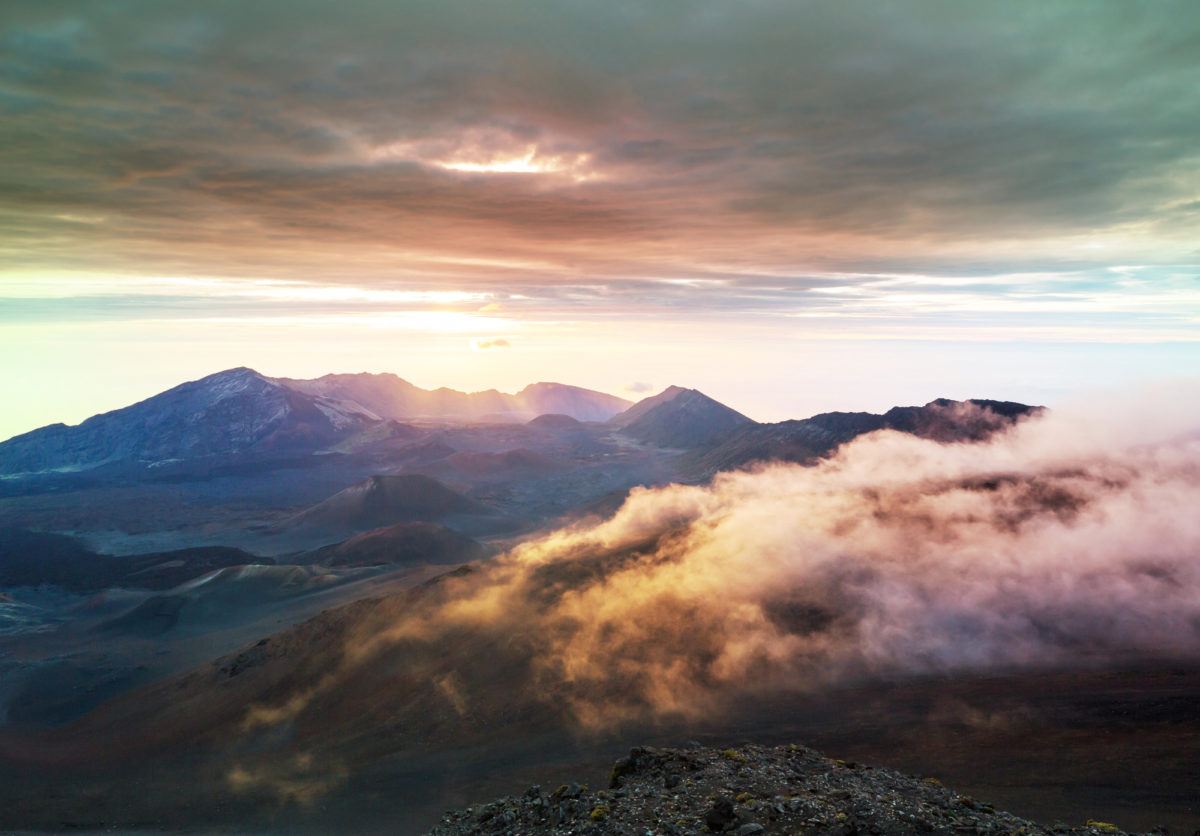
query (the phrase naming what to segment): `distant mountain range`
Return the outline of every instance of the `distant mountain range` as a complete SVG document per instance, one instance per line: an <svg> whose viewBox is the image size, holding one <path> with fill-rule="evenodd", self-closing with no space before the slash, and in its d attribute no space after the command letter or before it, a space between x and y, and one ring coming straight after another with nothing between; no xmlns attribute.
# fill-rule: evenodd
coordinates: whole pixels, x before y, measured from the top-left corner
<svg viewBox="0 0 1200 836"><path fill-rule="evenodd" d="M962 401L937 399L922 406L895 407L882 414L859 412L834 412L820 414L807 419L761 424L751 422L724 436L720 443L690 452L681 464L682 470L697 479L719 471L735 469L759 461L777 460L808 463L829 454L842 444L866 433L887 429L908 433L943 442L978 441L1026 416L1039 412L1042 408L1013 402L978 399Z"/></svg>
<svg viewBox="0 0 1200 836"><path fill-rule="evenodd" d="M698 391L675 386L635 404L574 387L540 383L514 395L420 390L391 375L337 375L306 382L274 379L235 368L70 427L48 427L0 444L0 475L43 471L43 475L0 479L0 640L0 726L13 725L15 735L0 735L0 767L15 777L3 808L54 831L60 822L110 822L114 812L160 822L158 802L195 809L212 797L246 830L247 795L230 796L229 767L294 780L277 765L299 763L299 781L333 770L343 761L365 770L366 786L402 789L407 807L439 803L440 786L405 783L388 769L426 776L486 740L488 759L506 764L560 747L574 752L580 728L571 701L597 686L616 707L636 688L637 667L620 666L602 686L558 676L545 663L549 646L576 628L540 615L552 602L573 598L658 552L653 542L614 546L588 538L566 559L530 563L520 594L479 597L497 578L485 558L519 544L522 537L612 513L640 486L702 483L713 474L765 461L812 463L860 435L889 429L950 443L983 439L1038 409L1008 402L939 400L880 413L830 413L772 424L758 423ZM784 588L763 615L784 630L841 629L835 600L814 609ZM63 793L59 775L47 773L46 791L28 791L28 765L4 744L25 734L37 763L88 764L87 794ZM686 658L652 636L649 645L616 647L624 657ZM461 610L462 618L441 617L455 600L496 602ZM249 718L290 713L281 725L264 727ZM29 657L4 652L34 633ZM330 784L343 819L351 795ZM192 770L221 776L216 794ZM60 813L59 798L79 799L67 818ZM678 533L669 525L654 536L666 543ZM120 785L93 783L101 771ZM135 786L136 807L119 787ZM98 811L96 798L120 801ZM785 719L764 714L772 730Z"/></svg>
<svg viewBox="0 0 1200 836"><path fill-rule="evenodd" d="M778 460L808 463L860 435L886 428L944 442L978 441L1041 408L1013 402L977 399L964 401L937 399L922 406L895 407L882 414L859 412L830 412L804 419L760 424L694 389L671 386L660 393L645 399L607 421L607 425L623 435L653 446L689 451L680 458L681 475L699 479L718 471L735 469L757 461Z"/></svg>
<svg viewBox="0 0 1200 836"><path fill-rule="evenodd" d="M338 402L353 402L380 417L401 420L480 420L484 419L525 420L544 414L564 414L581 421L605 421L630 406L630 402L618 397L575 386L544 382L529 385L516 394L506 394L493 389L470 394L442 387L435 390L422 389L392 374L332 374L311 380L277 379L278 384L298 392Z"/></svg>
<svg viewBox="0 0 1200 836"><path fill-rule="evenodd" d="M364 434L373 439L404 432L397 420L478 421L482 420L523 421L547 413L563 414L582 421L605 421L631 405L628 401L607 394L555 383L536 383L513 395L491 390L468 394L444 388L426 391L390 374L329 375L312 380L275 379L246 368L235 368L184 384L130 406L90 418L75 427L57 423L13 438L0 445L0 474L82 471L120 463L160 466L177 461L230 455L262 457L305 454L331 448Z"/></svg>
<svg viewBox="0 0 1200 836"><path fill-rule="evenodd" d="M683 450L676 463L679 478L696 479L761 460L812 461L862 433L888 428L943 441L977 440L1037 409L1022 404L989 400L953 401L940 398L923 406L896 407L883 414L831 412L800 420L761 424L696 390L673 386L634 404L611 395L558 383L535 383L512 395L490 390L468 394L449 389L424 390L392 374L336 374L309 380L270 378L248 368L237 368L188 382L133 405L89 418L77 426L51 425L0 443L0 475L56 480L116 477L178 479L257 469L287 461L315 462L315 454L388 455L387 467L425 467L440 478L476 483L553 473L563 466L546 451L568 449L599 455L597 442L624 438L672 456ZM488 446L458 451L431 433L449 426L479 425L496 438ZM485 426L496 423L517 429L492 431Z"/></svg>
<svg viewBox="0 0 1200 836"><path fill-rule="evenodd" d="M324 447L380 421L379 417L357 404L304 394L249 369L238 368L186 383L128 407L95 416L74 427L58 423L16 437L0 445L0 473L11 474L58 470L83 470L121 461L152 463L233 453L279 453Z"/></svg>

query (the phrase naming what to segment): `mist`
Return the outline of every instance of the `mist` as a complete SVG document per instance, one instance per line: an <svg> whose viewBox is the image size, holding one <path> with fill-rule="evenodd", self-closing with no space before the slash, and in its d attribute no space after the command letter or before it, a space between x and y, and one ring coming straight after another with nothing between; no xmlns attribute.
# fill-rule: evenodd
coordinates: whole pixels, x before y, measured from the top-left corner
<svg viewBox="0 0 1200 836"><path fill-rule="evenodd" d="M256 706L246 718L249 727L286 721L355 671L397 651L417 667L436 659L435 690L459 716L480 705L541 703L580 729L605 729L627 721L717 718L735 699L926 675L1081 669L1200 657L1200 386L1180 383L1110 397L1095 395L1031 417L982 441L947 443L886 430L862 437L816 465L774 464L718 475L709 485L635 489L615 516L590 520L532 539L469 573L444 579L435 593L357 635L346 647L341 666L283 706ZM497 695L494 683L477 674L482 653L508 658L515 688ZM959 420L972 427L985 416L964 413Z"/></svg>
<svg viewBox="0 0 1200 836"><path fill-rule="evenodd" d="M512 633L532 642L544 691L568 696L581 722L604 723L645 712L692 715L714 709L729 692L762 689L809 689L862 677L1027 667L1124 663L1143 657L1200 657L1200 440L1200 393L1192 383L1116 397L1092 396L1028 420L984 443L941 443L885 430L857 440L815 467L780 464L718 476L709 486L636 490L613 518L559 531L521 546L430 612L400 621L390 635L433 639L450 625L473 625Z"/></svg>

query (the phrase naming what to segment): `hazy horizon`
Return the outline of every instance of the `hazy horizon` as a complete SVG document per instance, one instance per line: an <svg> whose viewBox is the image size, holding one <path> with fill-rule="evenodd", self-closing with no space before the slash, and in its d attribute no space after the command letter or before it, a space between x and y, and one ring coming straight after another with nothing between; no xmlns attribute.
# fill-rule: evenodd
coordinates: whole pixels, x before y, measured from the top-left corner
<svg viewBox="0 0 1200 836"><path fill-rule="evenodd" d="M391 368L357 369L282 363L279 367L234 363L216 368L200 363L194 373L179 373L175 364L133 380L126 377L90 379L78 385L92 397L85 399L79 391L61 392L61 380L30 381L31 392L43 388L36 403L13 403L0 420L0 441L56 422L74 425L90 417L136 403L182 383L245 365L268 377L305 379L331 374L390 373L424 389L444 387L472 393L492 389L513 394L530 384L547 381L597 390L635 402L673 385L695 388L758 421L770 422L807 417L829 411L881 413L892 407L922 405L937 398L1010 400L1047 407L1130 384L1168 383L1181 375L1142 376L1128 368L1108 366L1108 376L1078 377L1075 385L1055 389L1044 376L1038 383L996 376L987 383L972 384L968 376L957 378L938 366L928 367L916 381L896 377L920 346L897 345L885 356L859 355L860 362L881 362L891 373L861 367L855 371L859 391L849 391L835 379L823 388L820 371L809 373L809 388L792 392L772 390L767 382L758 380L717 379L715 387L690 382L698 375L682 367L679 377L593 385L569 378L519 377L519 372L500 377L513 383L491 383L477 374L464 374L461 379L480 382L456 386L438 378L426 379ZM1014 346L994 347L990 361L996 369L1010 357ZM1064 361L1077 363L1087 359L1082 352L1064 352ZM48 416L33 423L24 420L37 415ZM1102 358L1094 358L1098 370L1105 366ZM1036 346L1028 359L1037 362ZM599 379L620 381L610 374Z"/></svg>

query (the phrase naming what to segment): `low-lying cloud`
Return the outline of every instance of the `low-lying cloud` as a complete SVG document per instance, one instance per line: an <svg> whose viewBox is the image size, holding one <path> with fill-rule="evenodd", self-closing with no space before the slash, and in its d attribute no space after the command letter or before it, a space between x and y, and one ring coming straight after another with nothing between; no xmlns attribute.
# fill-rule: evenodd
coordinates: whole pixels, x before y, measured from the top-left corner
<svg viewBox="0 0 1200 836"><path fill-rule="evenodd" d="M853 443L819 466L774 465L720 476L708 487L680 486L636 491L612 519L554 533L521 546L432 609L396 624L387 640L435 640L447 630L465 627L507 634L533 648L542 693L567 698L578 720L595 725L651 713L689 716L709 711L731 694L764 689L809 689L866 677L935 672L1125 663L1142 657L1200 657L1200 450L1197 391L1155 402L1090 403L1026 421L988 443L945 444L883 431ZM459 686L455 703L471 699Z"/></svg>
<svg viewBox="0 0 1200 836"><path fill-rule="evenodd" d="M719 476L709 485L636 490L614 516L542 535L466 575L451 577L381 627L377 622L347 646L342 666L282 711L286 721L361 666L429 671L449 712L484 717L504 706L541 702L575 724L597 729L626 721L717 716L732 698L769 693L805 692L867 680L915 675L1128 665L1142 660L1200 660L1200 388L1190 385L1079 403L1027 419L982 443L945 443L886 430L863 437L814 467L779 463ZM498 686L496 670L513 676Z"/></svg>

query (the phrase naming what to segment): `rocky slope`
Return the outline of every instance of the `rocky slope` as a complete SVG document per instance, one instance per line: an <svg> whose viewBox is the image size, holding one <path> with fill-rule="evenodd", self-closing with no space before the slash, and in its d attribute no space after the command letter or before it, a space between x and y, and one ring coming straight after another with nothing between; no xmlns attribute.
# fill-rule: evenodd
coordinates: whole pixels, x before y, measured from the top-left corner
<svg viewBox="0 0 1200 836"><path fill-rule="evenodd" d="M522 795L448 813L431 832L432 836L466 836L470 834L576 834L590 836L626 834L661 834L667 836L713 832L750 836L757 834L1023 834L1118 834L1124 832L1111 823L1090 820L1073 827L1062 823L1046 826L1006 813L947 788L934 778L917 779L892 771L827 758L798 745L770 748L749 745L721 750L704 748L674 749L636 748L613 766L609 788L595 791L574 783L546 792L536 785Z"/></svg>

